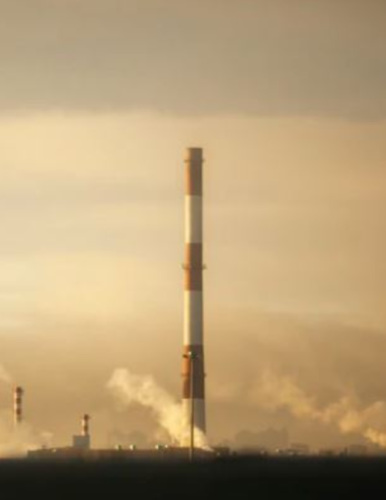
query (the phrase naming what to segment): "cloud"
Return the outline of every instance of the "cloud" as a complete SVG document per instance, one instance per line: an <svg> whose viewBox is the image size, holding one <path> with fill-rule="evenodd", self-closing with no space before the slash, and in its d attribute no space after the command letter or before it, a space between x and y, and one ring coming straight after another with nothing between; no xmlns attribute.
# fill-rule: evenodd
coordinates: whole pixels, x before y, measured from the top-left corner
<svg viewBox="0 0 386 500"><path fill-rule="evenodd" d="M135 110L155 110L181 115L198 115L237 113L271 116L306 115L338 116L354 119L377 119L386 116L384 52L385 36L382 22L386 14L384 1L355 0L349 3L328 1L308 3L302 1L268 0L234 2L226 1L207 1L155 0L104 0L58 1L36 0L29 2L2 0L1 36L2 88L0 107L3 111L32 109Z"/></svg>

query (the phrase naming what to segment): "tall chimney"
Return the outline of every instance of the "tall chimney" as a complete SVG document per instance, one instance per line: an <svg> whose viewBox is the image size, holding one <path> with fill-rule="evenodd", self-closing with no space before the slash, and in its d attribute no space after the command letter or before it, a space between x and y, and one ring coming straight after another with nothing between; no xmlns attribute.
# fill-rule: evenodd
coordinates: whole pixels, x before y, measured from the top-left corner
<svg viewBox="0 0 386 500"><path fill-rule="evenodd" d="M15 428L20 425L23 419L22 408L22 399L24 392L22 388L23 387L17 386L14 390L14 422Z"/></svg>
<svg viewBox="0 0 386 500"><path fill-rule="evenodd" d="M205 383L203 337L203 194L203 152L201 148L187 148L185 173L185 252L184 273L185 277L184 294L184 337L182 378L183 376L183 406L187 422L192 422L193 416L195 427L205 433L206 429L205 404Z"/></svg>

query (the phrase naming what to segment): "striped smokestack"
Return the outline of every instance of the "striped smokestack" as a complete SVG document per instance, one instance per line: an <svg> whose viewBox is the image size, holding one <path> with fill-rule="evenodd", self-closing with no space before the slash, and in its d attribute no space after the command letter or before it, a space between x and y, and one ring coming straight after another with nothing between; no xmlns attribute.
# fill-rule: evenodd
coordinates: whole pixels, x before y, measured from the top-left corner
<svg viewBox="0 0 386 500"><path fill-rule="evenodd" d="M14 423L15 427L19 426L21 423L23 419L22 408L22 399L24 391L23 390L20 386L19 386L14 389Z"/></svg>
<svg viewBox="0 0 386 500"><path fill-rule="evenodd" d="M89 435L89 425L90 417L88 414L84 414L86 415L83 415L81 424L82 428L82 436L88 437Z"/></svg>
<svg viewBox="0 0 386 500"><path fill-rule="evenodd" d="M205 433L206 429L205 406L205 396L203 334L203 181L203 153L201 148L188 148L187 153L185 171L185 253L184 272L185 276L184 297L184 336L183 359L183 405L187 420L191 421L193 403L194 423L195 427Z"/></svg>

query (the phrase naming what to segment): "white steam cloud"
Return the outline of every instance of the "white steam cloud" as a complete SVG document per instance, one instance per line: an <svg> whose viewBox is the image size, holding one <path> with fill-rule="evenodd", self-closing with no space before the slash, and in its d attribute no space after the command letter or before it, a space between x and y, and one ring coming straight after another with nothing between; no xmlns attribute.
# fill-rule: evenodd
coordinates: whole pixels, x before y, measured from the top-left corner
<svg viewBox="0 0 386 500"><path fill-rule="evenodd" d="M151 375L144 376L136 375L125 369L116 369L107 385L116 397L126 406L136 403L148 408L151 410L161 428L167 431L173 445L188 446L190 435L189 423L184 412L181 404L176 402L174 398L164 389L157 384ZM195 446L204 449L209 449L206 437L199 429L195 428Z"/></svg>
<svg viewBox="0 0 386 500"><path fill-rule="evenodd" d="M337 401L322 408L318 407L314 397L308 396L302 388L290 377L276 375L269 370L265 370L262 375L254 391L250 396L255 401L261 406L270 410L288 409L295 417L314 420L324 424L332 424L337 426L342 433L360 433L371 442L380 446L386 448L386 433L385 429L386 419L386 402L378 401L368 406L363 408L358 399L353 395L343 397Z"/></svg>

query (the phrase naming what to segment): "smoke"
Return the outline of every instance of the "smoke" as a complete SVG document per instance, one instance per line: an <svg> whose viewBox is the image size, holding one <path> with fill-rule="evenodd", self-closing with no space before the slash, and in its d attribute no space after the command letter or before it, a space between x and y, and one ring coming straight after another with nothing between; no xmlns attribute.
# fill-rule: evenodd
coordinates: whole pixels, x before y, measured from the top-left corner
<svg viewBox="0 0 386 500"><path fill-rule="evenodd" d="M384 448L386 448L386 433L383 433L373 429L369 428L369 430L368 428L364 434L364 435L369 441L378 445Z"/></svg>
<svg viewBox="0 0 386 500"><path fill-rule="evenodd" d="M126 369L116 369L113 374L107 385L107 386L120 401L126 406L136 403L148 408L151 410L161 428L167 432L173 444L181 446L188 446L190 435L189 423L181 404L176 402L170 394L156 383L152 376L148 375L144 376L132 374ZM209 449L206 437L200 429L195 428L195 446L199 448Z"/></svg>
<svg viewBox="0 0 386 500"><path fill-rule="evenodd" d="M363 408L355 394L345 395L335 402L323 407L318 406L315 398L308 395L290 376L280 376L267 369L263 372L255 389L249 396L261 406L272 411L283 409L289 410L292 415L300 419L310 419L328 425L335 425L343 434L354 433L359 433L372 443L386 448L386 429L384 429L386 421L386 401L377 401Z"/></svg>
<svg viewBox="0 0 386 500"><path fill-rule="evenodd" d="M40 448L43 446L51 446L52 434L47 432L40 433L34 430L29 424L24 422L20 424L15 428L13 424L12 412L7 411L0 414L0 458L10 458L25 457L28 451Z"/></svg>
<svg viewBox="0 0 386 500"><path fill-rule="evenodd" d="M12 412L3 412L0 416L0 458L9 458L26 457L28 451L34 450L39 448L52 446L52 434L48 432L39 432L32 428L32 426L27 423L20 423L16 429L13 424Z"/></svg>
<svg viewBox="0 0 386 500"><path fill-rule="evenodd" d="M0 382L8 384L11 384L12 382L12 378L5 368L0 363Z"/></svg>

